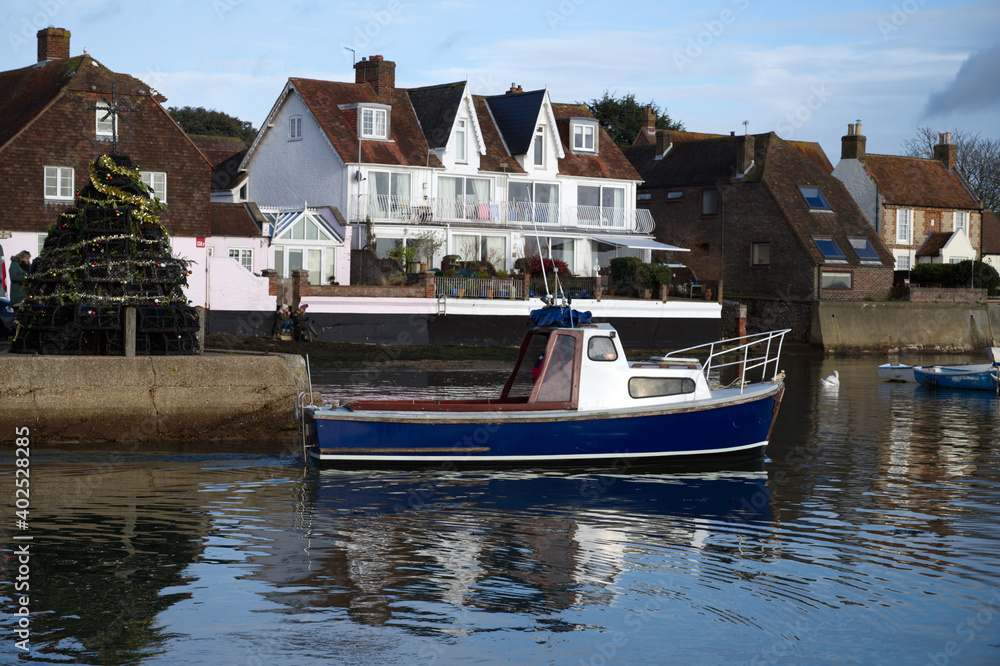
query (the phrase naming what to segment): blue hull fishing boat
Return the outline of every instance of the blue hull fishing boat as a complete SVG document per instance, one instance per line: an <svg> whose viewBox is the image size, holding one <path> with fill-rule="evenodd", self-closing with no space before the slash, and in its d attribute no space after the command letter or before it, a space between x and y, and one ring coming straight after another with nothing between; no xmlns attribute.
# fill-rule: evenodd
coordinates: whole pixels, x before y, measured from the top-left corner
<svg viewBox="0 0 1000 666"><path fill-rule="evenodd" d="M920 366L914 366L913 371L915 380L926 387L992 391L1000 393L1000 348L990 346L987 350L992 363L965 364Z"/></svg>
<svg viewBox="0 0 1000 666"><path fill-rule="evenodd" d="M616 331L608 324L590 324L589 314L551 308L531 313L537 325L527 332L511 374L496 398L457 400L354 400L335 407L301 407L304 445L312 460L344 467L372 467L438 464L471 467L607 466L621 461L655 463L706 456L760 455L767 443L785 387L778 365L785 330L692 347L642 362L628 362ZM724 375L732 377L726 386L719 385ZM692 356L705 354L704 362Z"/></svg>

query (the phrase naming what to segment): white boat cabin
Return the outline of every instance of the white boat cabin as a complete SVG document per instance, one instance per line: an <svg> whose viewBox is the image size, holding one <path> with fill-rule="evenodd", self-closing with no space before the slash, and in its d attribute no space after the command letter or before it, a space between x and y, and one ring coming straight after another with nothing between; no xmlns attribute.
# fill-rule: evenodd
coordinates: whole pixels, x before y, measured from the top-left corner
<svg viewBox="0 0 1000 666"><path fill-rule="evenodd" d="M536 409L567 409L585 411L631 408L698 401L712 398L699 361L692 359L665 358L654 361L628 363L616 331L611 324L586 324L572 328L537 328L529 331L521 347L517 362L501 393L500 402L519 402Z"/></svg>

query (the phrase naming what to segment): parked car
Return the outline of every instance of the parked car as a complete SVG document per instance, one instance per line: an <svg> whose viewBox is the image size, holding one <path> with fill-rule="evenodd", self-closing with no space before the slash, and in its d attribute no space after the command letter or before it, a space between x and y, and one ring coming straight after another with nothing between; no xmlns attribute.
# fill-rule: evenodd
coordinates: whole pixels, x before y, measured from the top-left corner
<svg viewBox="0 0 1000 666"><path fill-rule="evenodd" d="M8 337L12 334L13 330L14 312L9 300L5 298L0 298L0 338L4 338Z"/></svg>

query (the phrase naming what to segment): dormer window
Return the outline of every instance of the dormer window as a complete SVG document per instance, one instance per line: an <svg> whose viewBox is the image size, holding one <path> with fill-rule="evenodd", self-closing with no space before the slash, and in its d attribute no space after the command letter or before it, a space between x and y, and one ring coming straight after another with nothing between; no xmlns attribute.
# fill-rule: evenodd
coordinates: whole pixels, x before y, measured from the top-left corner
<svg viewBox="0 0 1000 666"><path fill-rule="evenodd" d="M545 137L544 126L537 126L534 142L534 165L539 166L544 166L544 141Z"/></svg>
<svg viewBox="0 0 1000 666"><path fill-rule="evenodd" d="M381 108L371 108L367 107L361 109L360 119L361 127L361 138L384 139L388 139L388 122L387 118L388 114L387 109Z"/></svg>
<svg viewBox="0 0 1000 666"><path fill-rule="evenodd" d="M114 114L110 114L108 105L103 102L98 102L96 106L96 136L106 136L111 137L116 129L116 122L117 118Z"/></svg>
<svg viewBox="0 0 1000 666"><path fill-rule="evenodd" d="M597 153L597 127L596 122L580 121L571 121L573 148L573 152Z"/></svg>
<svg viewBox="0 0 1000 666"><path fill-rule="evenodd" d="M290 118L289 123L289 140L302 140L302 115L295 115Z"/></svg>

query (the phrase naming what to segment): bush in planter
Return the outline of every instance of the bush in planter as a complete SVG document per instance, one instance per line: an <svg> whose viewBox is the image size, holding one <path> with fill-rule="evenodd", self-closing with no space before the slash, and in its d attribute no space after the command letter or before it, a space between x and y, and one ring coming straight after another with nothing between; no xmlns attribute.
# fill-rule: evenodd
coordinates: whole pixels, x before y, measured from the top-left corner
<svg viewBox="0 0 1000 666"><path fill-rule="evenodd" d="M403 272L397 271L392 273L388 276L387 281L390 286L399 286L405 284L407 279L406 275Z"/></svg>
<svg viewBox="0 0 1000 666"><path fill-rule="evenodd" d="M495 277L501 279L505 279L509 278L509 273L505 270L498 270Z"/></svg>
<svg viewBox="0 0 1000 666"><path fill-rule="evenodd" d="M411 272L415 262L416 248L412 246L398 246L392 248L388 253L389 257L398 261L406 272Z"/></svg>
<svg viewBox="0 0 1000 666"><path fill-rule="evenodd" d="M456 273L457 273L456 269L452 268L448 268L450 269L444 271L444 277L455 277Z"/></svg>
<svg viewBox="0 0 1000 666"><path fill-rule="evenodd" d="M611 283L609 286L615 288L617 295L637 295L638 270L641 262L635 257L617 257L610 260L610 271Z"/></svg>
<svg viewBox="0 0 1000 666"><path fill-rule="evenodd" d="M652 290L654 298L658 298L661 284L669 287L672 281L673 274L669 266L658 264L641 264L638 271L640 278L640 282L648 289Z"/></svg>
<svg viewBox="0 0 1000 666"><path fill-rule="evenodd" d="M488 271L484 270L481 270L476 273L475 273L474 277L480 279L488 279L491 277Z"/></svg>

